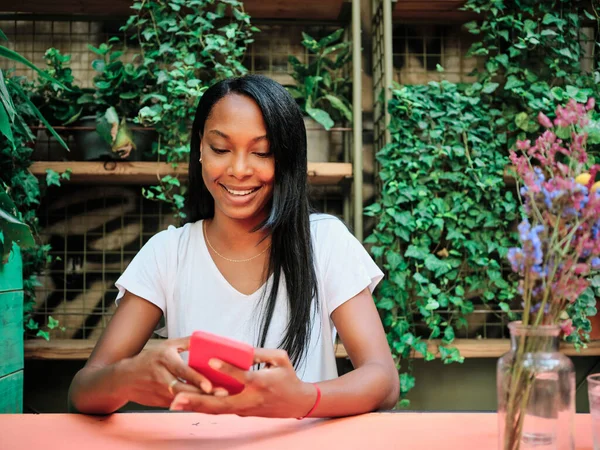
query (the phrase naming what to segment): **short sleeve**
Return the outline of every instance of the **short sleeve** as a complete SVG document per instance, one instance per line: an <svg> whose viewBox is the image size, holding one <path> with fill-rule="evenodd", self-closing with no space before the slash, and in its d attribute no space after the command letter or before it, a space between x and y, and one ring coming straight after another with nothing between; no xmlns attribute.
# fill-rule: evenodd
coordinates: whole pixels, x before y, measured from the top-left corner
<svg viewBox="0 0 600 450"><path fill-rule="evenodd" d="M141 249L129 264L127 268L115 283L119 291L116 300L117 305L127 291L143 298L161 309L166 321L167 315L167 300L170 290L168 283L172 277L169 276L171 255L169 249L173 249L173 229L162 231L153 236Z"/></svg>
<svg viewBox="0 0 600 450"><path fill-rule="evenodd" d="M319 220L315 253L320 263L321 279L323 284L322 289L330 314L338 307L358 294L367 287L372 292L383 277L383 273L375 263L363 246L340 220L332 216Z"/></svg>

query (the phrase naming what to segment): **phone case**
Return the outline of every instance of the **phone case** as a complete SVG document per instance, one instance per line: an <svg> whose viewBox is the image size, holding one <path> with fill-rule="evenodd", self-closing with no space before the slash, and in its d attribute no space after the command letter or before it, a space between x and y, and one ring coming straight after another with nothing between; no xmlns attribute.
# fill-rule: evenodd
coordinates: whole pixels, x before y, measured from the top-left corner
<svg viewBox="0 0 600 450"><path fill-rule="evenodd" d="M249 370L253 363L254 355L254 348L245 343L221 336L201 331L197 331L192 334L190 343L188 365L203 375L212 382L214 387L221 387L226 389L231 396L242 392L245 386L235 379L213 369L208 365L208 361L213 358L221 360L237 367L243 370Z"/></svg>

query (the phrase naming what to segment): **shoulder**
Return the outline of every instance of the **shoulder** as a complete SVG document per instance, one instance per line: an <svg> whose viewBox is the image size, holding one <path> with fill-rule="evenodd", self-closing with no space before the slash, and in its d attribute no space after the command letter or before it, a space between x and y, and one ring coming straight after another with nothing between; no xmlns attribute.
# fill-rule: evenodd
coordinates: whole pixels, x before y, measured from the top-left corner
<svg viewBox="0 0 600 450"><path fill-rule="evenodd" d="M160 231L150 238L146 245L147 246L160 251L177 250L181 241L186 240L189 235L191 230L200 222L190 223L178 227L171 225L165 230Z"/></svg>
<svg viewBox="0 0 600 450"><path fill-rule="evenodd" d="M335 216L327 214L311 214L310 218L311 236L315 250L319 253L327 252L331 250L345 245L349 242L356 239L345 223Z"/></svg>
<svg viewBox="0 0 600 450"><path fill-rule="evenodd" d="M310 215L310 222L311 234L314 239L327 238L333 236L343 237L352 236L352 234L345 223L337 217L327 214L318 213Z"/></svg>

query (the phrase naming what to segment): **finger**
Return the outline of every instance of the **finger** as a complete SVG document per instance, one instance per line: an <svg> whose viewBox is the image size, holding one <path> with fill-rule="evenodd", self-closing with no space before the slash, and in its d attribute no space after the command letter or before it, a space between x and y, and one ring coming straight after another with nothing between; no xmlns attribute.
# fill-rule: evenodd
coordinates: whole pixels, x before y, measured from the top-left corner
<svg viewBox="0 0 600 450"><path fill-rule="evenodd" d="M172 339L167 340L170 346L176 348L177 352L180 353L189 349L191 337L187 336L182 338Z"/></svg>
<svg viewBox="0 0 600 450"><path fill-rule="evenodd" d="M272 349L256 348L254 351L254 364L264 363L280 367L292 367L288 354L285 350L276 349Z"/></svg>
<svg viewBox="0 0 600 450"><path fill-rule="evenodd" d="M231 377L235 379L244 385L248 383L248 373L250 372L238 368L230 364L218 359L213 358L208 361L209 366L213 369Z"/></svg>
<svg viewBox="0 0 600 450"><path fill-rule="evenodd" d="M191 384L180 382L176 382L172 387L173 394L173 398L177 396L180 393L187 393L199 395L206 395L206 393L201 389Z"/></svg>
<svg viewBox="0 0 600 450"><path fill-rule="evenodd" d="M188 366L177 353L174 353L167 355L165 363L167 370L176 377L185 380L189 383L201 388L205 393L211 393L213 388L212 384L205 376Z"/></svg>
<svg viewBox="0 0 600 450"><path fill-rule="evenodd" d="M233 408L229 397L218 397L188 393L181 393L176 396L171 404L169 409L173 411L192 411L210 414L223 414L230 413Z"/></svg>

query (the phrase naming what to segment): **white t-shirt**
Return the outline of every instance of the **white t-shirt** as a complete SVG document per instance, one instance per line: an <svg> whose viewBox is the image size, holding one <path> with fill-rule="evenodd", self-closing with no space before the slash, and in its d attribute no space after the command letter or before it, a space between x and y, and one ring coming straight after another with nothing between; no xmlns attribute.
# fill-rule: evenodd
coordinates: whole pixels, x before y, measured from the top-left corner
<svg viewBox="0 0 600 450"><path fill-rule="evenodd" d="M255 293L248 295L242 294L230 285L217 268L206 246L202 229L202 220L179 228L172 227L155 235L143 247L116 282L118 290L117 303L126 290L158 306L163 312L166 326L156 331L159 335L171 338L186 337L198 329L256 345L260 333L261 305L260 300L262 292L273 281L272 277ZM319 308L314 313L309 349L296 373L303 381L314 382L337 378L334 342L337 334L330 315L336 308L368 287L372 291L384 275L361 244L338 218L324 214L312 214L310 224L319 294ZM285 286L282 276L274 313L265 344L265 348L278 348L288 323L289 308Z"/></svg>

